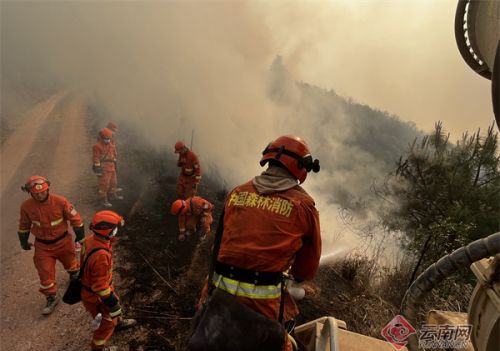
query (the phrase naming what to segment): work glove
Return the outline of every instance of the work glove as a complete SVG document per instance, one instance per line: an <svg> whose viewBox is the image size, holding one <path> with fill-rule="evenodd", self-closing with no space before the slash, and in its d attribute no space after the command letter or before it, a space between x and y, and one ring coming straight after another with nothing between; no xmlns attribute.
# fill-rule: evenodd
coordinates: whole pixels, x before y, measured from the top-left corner
<svg viewBox="0 0 500 351"><path fill-rule="evenodd" d="M21 246L23 250L31 250L31 247L32 245L28 240L30 234L29 232L25 233L18 232L18 234Z"/></svg>
<svg viewBox="0 0 500 351"><path fill-rule="evenodd" d="M92 167L93 172L97 175L100 176L103 174L102 167L99 165L95 165L95 163Z"/></svg>
<svg viewBox="0 0 500 351"><path fill-rule="evenodd" d="M79 227L73 227L73 229L75 233L75 242L81 242L84 240L85 236L85 234L84 225L83 225Z"/></svg>
<svg viewBox="0 0 500 351"><path fill-rule="evenodd" d="M103 303L108 307L109 313L111 318L115 318L121 315L121 312L122 314L120 303L112 291L109 296L105 298L101 298Z"/></svg>

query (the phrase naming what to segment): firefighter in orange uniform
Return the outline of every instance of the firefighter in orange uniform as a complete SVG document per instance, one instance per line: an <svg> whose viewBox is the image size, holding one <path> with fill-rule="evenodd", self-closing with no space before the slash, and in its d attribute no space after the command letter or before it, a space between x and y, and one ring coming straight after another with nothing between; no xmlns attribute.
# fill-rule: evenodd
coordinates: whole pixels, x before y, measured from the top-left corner
<svg viewBox="0 0 500 351"><path fill-rule="evenodd" d="M76 233L75 243L84 239L84 226L80 216L73 206L65 197L49 193L50 182L45 177L39 176L31 176L21 190L29 192L32 197L21 204L18 235L22 249L30 250L33 245L28 241L30 233L35 236L35 244L34 263L40 279L40 292L46 296L46 305L41 314L46 315L51 314L58 302L56 279L56 260L59 260L70 275L77 273L79 267L75 257L75 246L71 237L68 233L68 220Z"/></svg>
<svg viewBox="0 0 500 351"><path fill-rule="evenodd" d="M123 227L124 223L123 218L114 212L110 211L99 211L94 216L90 228L93 232L93 235L87 237L83 242L81 258L81 267L87 258L81 280L83 288L82 291L82 301L87 311L95 318L101 312L102 318L99 326L94 332L91 344L92 350L119 350L115 347L106 345L116 326L126 328L134 326L137 322L133 319L123 319L120 317L122 312L120 304L112 283L112 244L119 228Z"/></svg>
<svg viewBox="0 0 500 351"><path fill-rule="evenodd" d="M178 141L175 145L175 153L179 154L177 165L181 170L177 180L177 188L176 186L177 197L181 199L186 199L196 195L198 185L201 180L201 169L198 156L185 145L182 141Z"/></svg>
<svg viewBox="0 0 500 351"><path fill-rule="evenodd" d="M93 147L93 171L98 177L98 181L99 193L102 200L102 204L106 207L113 207L109 200L120 200L124 198L116 194L117 188L116 161L116 157L117 157L115 145L111 142L113 133L110 129L105 128L100 131L98 141Z"/></svg>
<svg viewBox="0 0 500 351"><path fill-rule="evenodd" d="M188 236L200 229L201 233L201 240L204 240L210 231L210 227L213 221L212 216L213 205L209 201L197 196L195 196L186 200L176 200L171 207L171 213L178 216L179 228L179 240L184 242L186 234Z"/></svg>
<svg viewBox="0 0 500 351"><path fill-rule="evenodd" d="M118 125L114 122L110 121L107 126L106 128L107 128L113 132L113 135L110 142L115 146L115 152L117 159L118 157L118 151L116 141L116 135L118 132ZM117 183L115 191L118 192L124 191L123 190L123 188L119 187ZM118 174L117 164L115 161L115 173Z"/></svg>
<svg viewBox="0 0 500 351"><path fill-rule="evenodd" d="M213 285L236 296L240 302L270 319L278 320L281 300L282 273L288 270L298 282L312 279L317 272L321 253L321 241L319 215L314 201L299 184L303 183L309 171L319 172L319 161L312 158L309 148L303 139L293 136L282 136L269 144L263 152L263 156L260 162L261 166L268 164L267 171L231 191L225 203L222 240L213 278ZM283 323L292 319L298 314L298 310L292 298L285 291ZM200 301L206 300L208 288L205 284ZM286 350L291 350L291 342L287 338Z"/></svg>
<svg viewBox="0 0 500 351"><path fill-rule="evenodd" d="M118 131L118 125L115 123L111 121L110 121L107 126L108 130L109 128L113 133L117 133Z"/></svg>

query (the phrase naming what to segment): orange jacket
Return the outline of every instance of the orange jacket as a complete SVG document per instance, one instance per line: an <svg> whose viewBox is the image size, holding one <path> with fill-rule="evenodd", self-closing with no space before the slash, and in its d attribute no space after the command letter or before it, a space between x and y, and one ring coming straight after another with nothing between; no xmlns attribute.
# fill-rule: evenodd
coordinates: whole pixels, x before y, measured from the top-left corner
<svg viewBox="0 0 500 351"><path fill-rule="evenodd" d="M114 143L110 143L106 144L99 140L93 147L93 155L92 160L95 166L102 166L103 171L115 171L115 164L117 155L116 150Z"/></svg>
<svg viewBox="0 0 500 351"><path fill-rule="evenodd" d="M315 207L314 200L298 185L288 190L267 195L259 195L251 180L233 190L228 196L225 206L224 229L218 261L252 271L275 272L285 272L291 265L291 272L295 278L306 280L312 279L317 271L321 254L321 243L319 215Z"/></svg>
<svg viewBox="0 0 500 351"><path fill-rule="evenodd" d="M196 217L198 222L202 217L210 217L213 208L213 204L206 200L197 196L193 196L195 197L190 198L184 201L188 202L187 211L184 215L179 215L178 222L179 220L179 229L183 232L186 228L186 223L187 217L191 216Z"/></svg>
<svg viewBox="0 0 500 351"><path fill-rule="evenodd" d="M107 250L100 250L92 254L88 260L84 269L81 280L83 286L91 289L93 293L87 290L86 288L82 289L82 297L86 300L98 300L99 296L101 298L108 297L113 290L112 283L112 249L110 241L102 238L94 234L85 238L82 247L80 265L83 265L85 259L92 250L98 248L103 248Z"/></svg>
<svg viewBox="0 0 500 351"><path fill-rule="evenodd" d="M179 154L179 158L177 164L178 167L181 167L181 175L184 176L190 177L194 176L195 178L200 179L201 177L201 169L198 157L195 153L188 149L185 153Z"/></svg>
<svg viewBox="0 0 500 351"><path fill-rule="evenodd" d="M36 238L44 240L53 240L59 237L68 230L68 226L67 221L69 220L72 227L79 227L83 225L81 217L74 207L65 197L58 195L49 193L48 197L44 202L40 202L32 198L28 199L22 203L20 211L19 232L26 233L31 232Z"/></svg>

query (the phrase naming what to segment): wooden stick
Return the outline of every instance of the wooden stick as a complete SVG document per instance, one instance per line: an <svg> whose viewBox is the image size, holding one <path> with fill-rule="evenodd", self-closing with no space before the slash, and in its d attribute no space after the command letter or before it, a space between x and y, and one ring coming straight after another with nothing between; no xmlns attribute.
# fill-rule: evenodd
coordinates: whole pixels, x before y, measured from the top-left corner
<svg viewBox="0 0 500 351"><path fill-rule="evenodd" d="M143 253L138 252L139 254L143 259L150 267L161 279L176 295L177 293L177 292L173 286L156 270L153 266L142 254Z"/></svg>

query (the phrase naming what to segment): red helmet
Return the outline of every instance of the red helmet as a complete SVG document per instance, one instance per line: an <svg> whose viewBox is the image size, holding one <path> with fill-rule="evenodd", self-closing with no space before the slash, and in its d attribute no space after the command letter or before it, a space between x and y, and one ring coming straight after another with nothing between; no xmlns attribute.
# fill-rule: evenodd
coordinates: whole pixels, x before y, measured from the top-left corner
<svg viewBox="0 0 500 351"><path fill-rule="evenodd" d="M103 128L100 132L100 136L104 139L111 139L113 135L113 131L107 128Z"/></svg>
<svg viewBox="0 0 500 351"><path fill-rule="evenodd" d="M296 136L287 135L280 137L274 141L268 144L263 152L263 156L260 161L260 165L263 166L271 160L277 161L282 165L302 184L305 180L309 171L319 172L320 169L319 160L313 160L309 148L304 140Z"/></svg>
<svg viewBox="0 0 500 351"><path fill-rule="evenodd" d="M31 193L40 193L45 191L49 189L50 185L50 181L48 181L45 177L41 176L31 176L21 188L23 191Z"/></svg>
<svg viewBox="0 0 500 351"><path fill-rule="evenodd" d="M182 200L179 199L179 200L174 201L171 206L171 212L173 215L177 215L184 214L188 211L189 206L188 201Z"/></svg>
<svg viewBox="0 0 500 351"><path fill-rule="evenodd" d="M181 153L186 147L186 145L181 141L177 141L175 144L175 153Z"/></svg>
<svg viewBox="0 0 500 351"><path fill-rule="evenodd" d="M118 130L118 126L117 124L113 122L109 122L107 126L107 128L111 130L111 131L116 133Z"/></svg>
<svg viewBox="0 0 500 351"><path fill-rule="evenodd" d="M115 235L117 229L124 226L124 221L123 217L112 211L104 210L105 211L100 211L95 214L90 225L90 229L95 233L104 236L111 237Z"/></svg>

